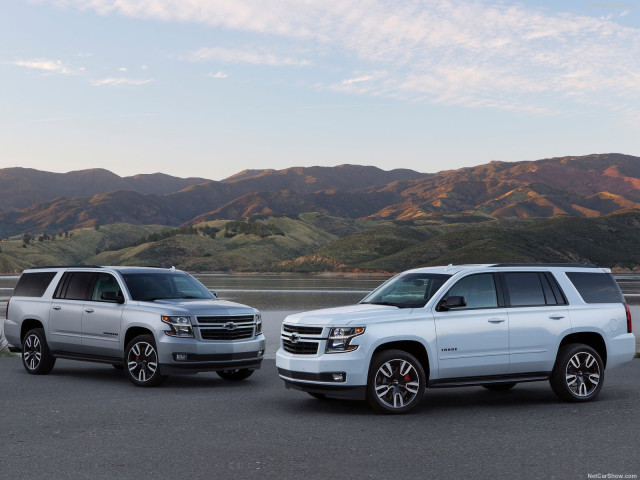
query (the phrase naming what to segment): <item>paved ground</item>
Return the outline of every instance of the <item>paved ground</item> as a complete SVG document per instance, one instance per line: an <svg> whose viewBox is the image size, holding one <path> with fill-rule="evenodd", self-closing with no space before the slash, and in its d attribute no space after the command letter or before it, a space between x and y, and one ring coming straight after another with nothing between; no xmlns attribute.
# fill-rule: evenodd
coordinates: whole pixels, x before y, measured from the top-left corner
<svg viewBox="0 0 640 480"><path fill-rule="evenodd" d="M171 378L158 389L138 389L110 366L59 360L51 375L40 377L27 375L17 358L0 358L0 479L32 479L297 479L429 479L508 478L587 479L589 474L640 475L640 359L609 373L598 400L587 405L564 404L557 400L546 383L523 384L506 393L490 392L480 388L429 390L422 405L412 414L400 417L375 416L362 402L318 401L301 392L286 390L277 377L274 361L266 360L264 368L242 383L225 382L213 374Z"/></svg>

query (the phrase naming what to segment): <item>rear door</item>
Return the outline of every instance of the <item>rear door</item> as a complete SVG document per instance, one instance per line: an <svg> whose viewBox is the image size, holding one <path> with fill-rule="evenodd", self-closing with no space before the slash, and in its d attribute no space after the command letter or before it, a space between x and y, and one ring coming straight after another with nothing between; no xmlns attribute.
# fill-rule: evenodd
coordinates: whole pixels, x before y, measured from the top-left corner
<svg viewBox="0 0 640 480"><path fill-rule="evenodd" d="M49 342L51 350L63 352L82 353L82 318L84 310L84 305L90 288L97 273L78 271L70 271L63 274L54 294L49 319Z"/></svg>
<svg viewBox="0 0 640 480"><path fill-rule="evenodd" d="M565 298L550 272L505 272L500 275L505 289L505 300L509 317L510 368L508 373L547 373L551 371L555 360L560 339L572 328Z"/></svg>

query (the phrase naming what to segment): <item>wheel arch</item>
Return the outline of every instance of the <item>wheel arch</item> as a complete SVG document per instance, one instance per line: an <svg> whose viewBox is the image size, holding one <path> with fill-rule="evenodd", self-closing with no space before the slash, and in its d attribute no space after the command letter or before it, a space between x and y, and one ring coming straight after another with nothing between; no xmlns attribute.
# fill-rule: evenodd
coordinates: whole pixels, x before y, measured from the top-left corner
<svg viewBox="0 0 640 480"><path fill-rule="evenodd" d="M44 326L41 320L34 319L26 319L22 321L20 333L20 337L21 345L27 332L35 328L42 328L44 331Z"/></svg>
<svg viewBox="0 0 640 480"><path fill-rule="evenodd" d="M154 332L148 328L137 326L131 326L125 333L123 349L125 349L131 340L139 335L143 335L147 334L151 335L155 338Z"/></svg>
<svg viewBox="0 0 640 480"><path fill-rule="evenodd" d="M573 344L585 344L597 351L601 358L606 369L607 361L607 352L606 343L603 337L599 333L593 332L576 332L568 335L563 338L558 348L558 354L564 345Z"/></svg>
<svg viewBox="0 0 640 480"><path fill-rule="evenodd" d="M418 341L414 340L396 340L379 345L372 353L371 358L381 351L390 350L401 350L409 353L418 359L422 366L428 381L430 372L429 367L430 365L427 351L424 345Z"/></svg>

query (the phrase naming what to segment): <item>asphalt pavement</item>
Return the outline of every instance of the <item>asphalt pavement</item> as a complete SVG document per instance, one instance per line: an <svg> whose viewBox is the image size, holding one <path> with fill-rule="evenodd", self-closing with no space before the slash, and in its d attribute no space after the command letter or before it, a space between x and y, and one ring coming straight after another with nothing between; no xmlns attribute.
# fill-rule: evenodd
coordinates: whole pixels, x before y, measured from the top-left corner
<svg viewBox="0 0 640 480"><path fill-rule="evenodd" d="M476 479L493 478L570 479L604 478L608 475L640 475L640 359L608 372L598 400L585 404L565 404L556 399L547 382L521 384L508 392L491 392L479 387L427 390L423 403L411 414L404 416L383 416L373 413L363 402L319 401L299 391L286 390L277 376L274 360L266 360L262 369L243 382L227 382L212 374L170 378L163 386L152 389L136 388L112 366L59 360L50 376L28 376L19 358L0 358L0 479L270 479Z"/></svg>

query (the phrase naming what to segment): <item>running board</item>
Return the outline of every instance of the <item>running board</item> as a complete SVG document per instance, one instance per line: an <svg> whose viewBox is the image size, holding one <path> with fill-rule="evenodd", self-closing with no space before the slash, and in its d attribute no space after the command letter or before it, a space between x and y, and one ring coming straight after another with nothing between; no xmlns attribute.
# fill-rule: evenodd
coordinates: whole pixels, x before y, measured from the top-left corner
<svg viewBox="0 0 640 480"><path fill-rule="evenodd" d="M60 351L52 351L51 353L55 358L59 358L73 360L77 360L100 363L105 363L115 365L124 365L124 361L122 357L118 357L98 356L86 354L79 353L75 353Z"/></svg>
<svg viewBox="0 0 640 480"><path fill-rule="evenodd" d="M509 383L513 382L517 383L539 381L545 381L549 379L551 372L536 372L529 374L507 375L502 375L470 377L463 377L447 379L435 380L429 382L427 387L434 388L442 388L468 386L474 386L492 384Z"/></svg>

